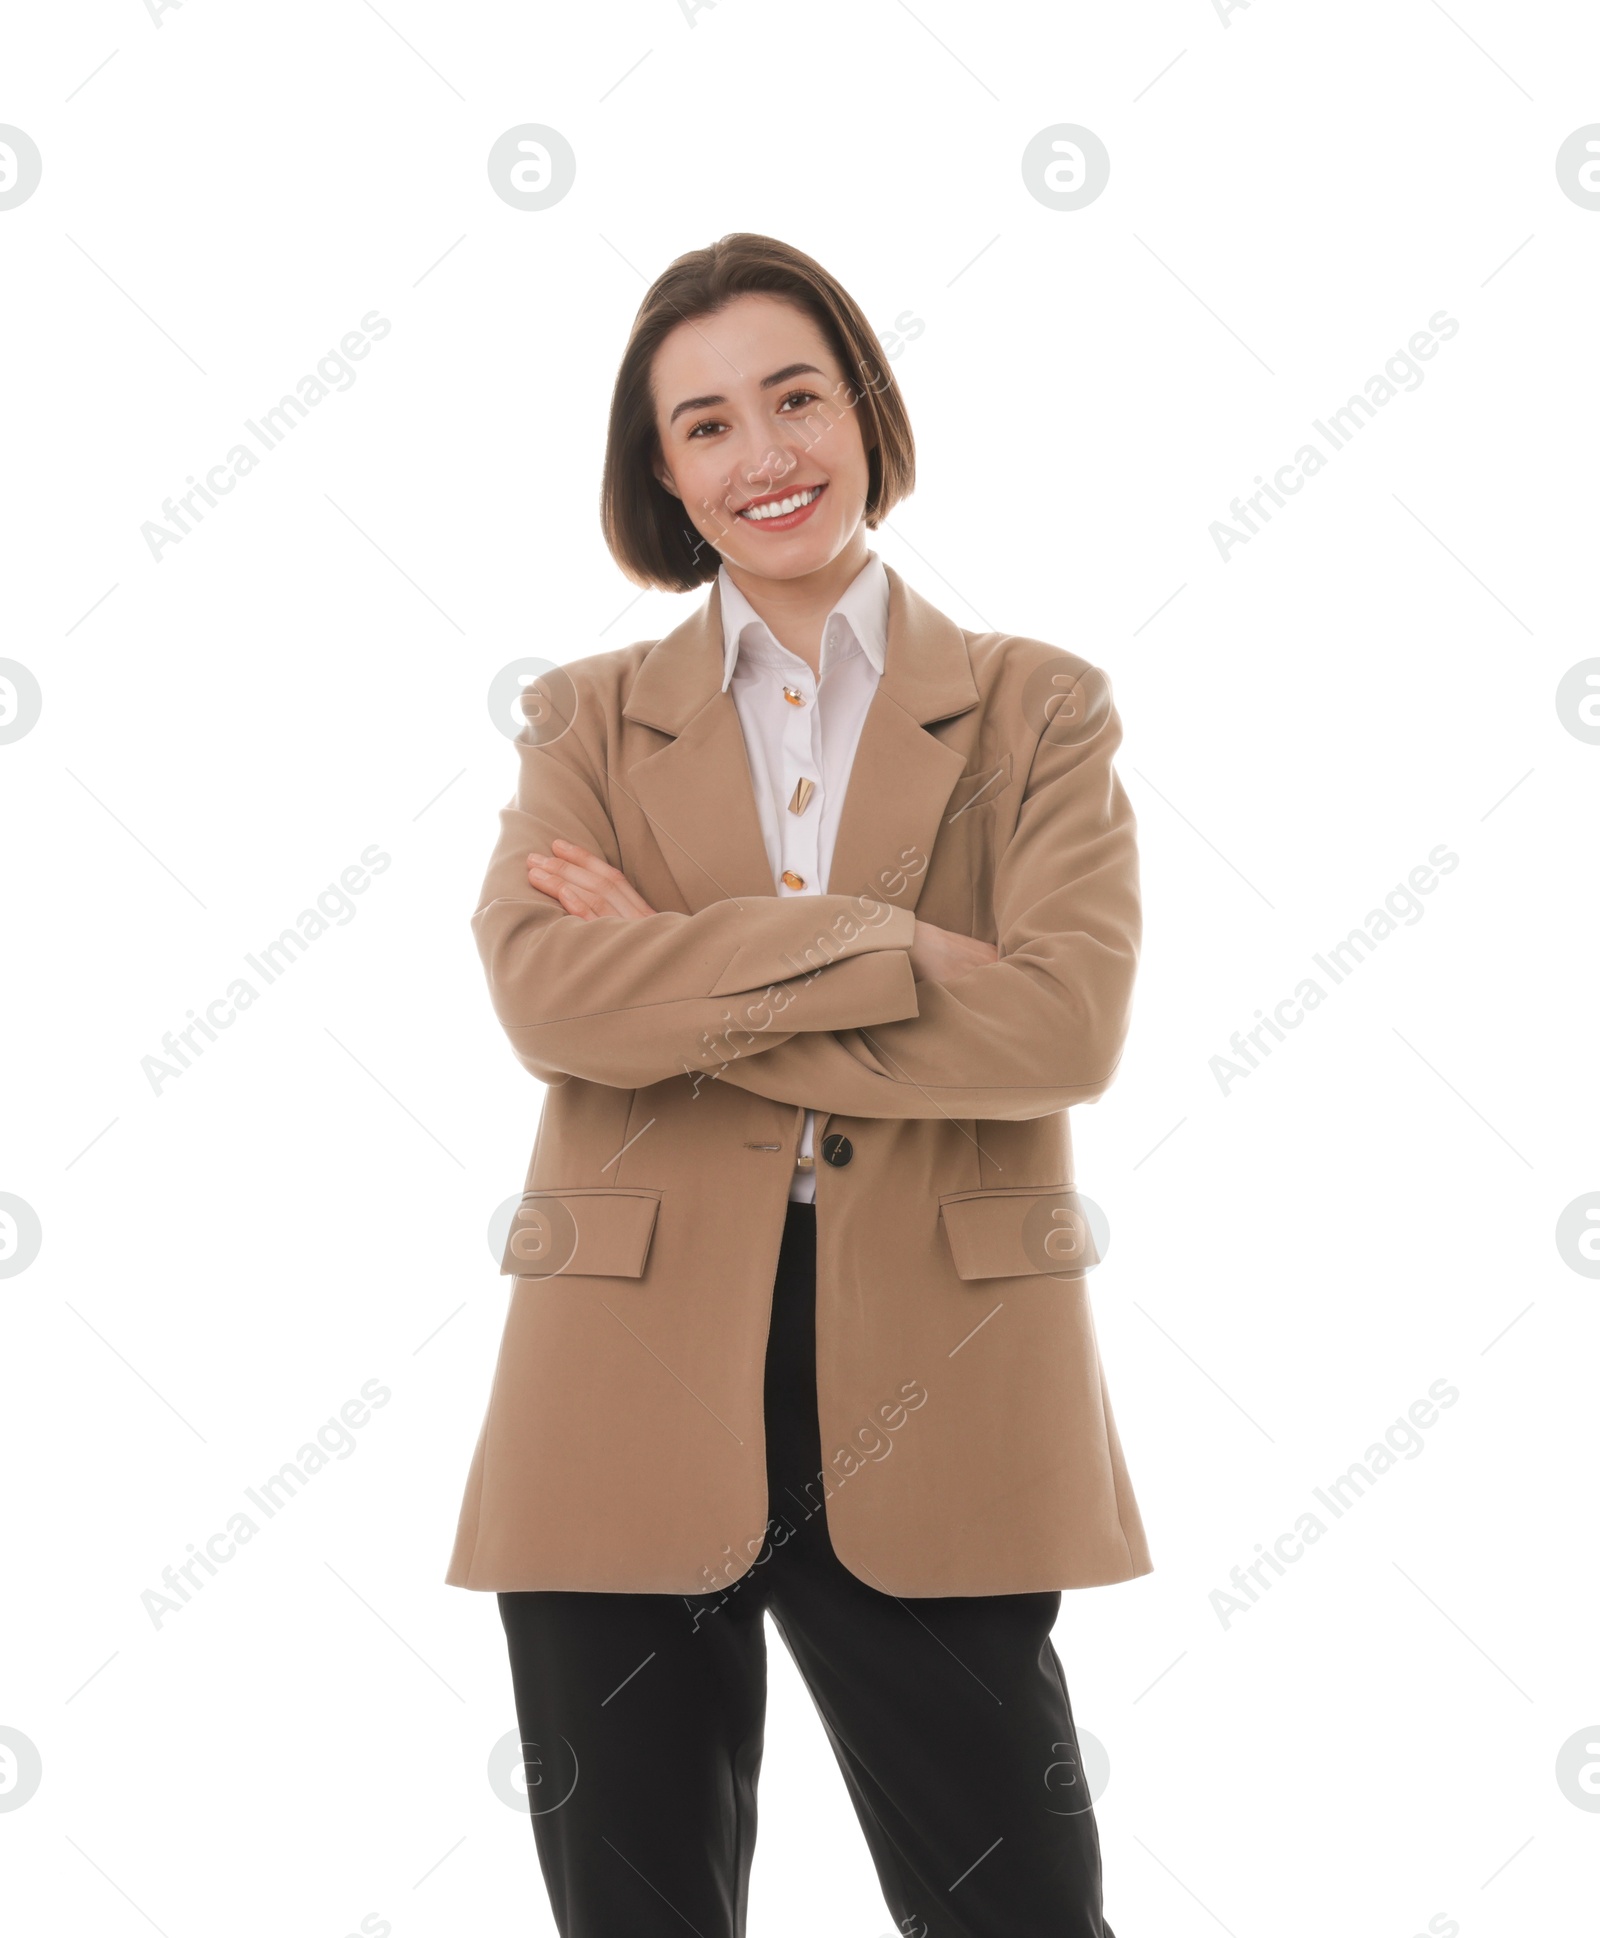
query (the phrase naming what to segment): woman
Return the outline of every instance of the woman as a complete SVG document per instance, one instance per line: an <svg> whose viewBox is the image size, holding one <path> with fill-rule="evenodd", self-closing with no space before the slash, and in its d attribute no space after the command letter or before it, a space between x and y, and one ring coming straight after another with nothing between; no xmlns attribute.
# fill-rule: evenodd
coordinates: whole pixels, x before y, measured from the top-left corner
<svg viewBox="0 0 1600 1938"><path fill-rule="evenodd" d="M764 1612L770 1614L819 1707L898 1928L908 1938L1105 1938L1096 1832L1052 1631L1063 1588L1130 1579L1152 1568L1100 1371L1084 1276L1097 1256L1073 1187L1067 1108L1105 1090L1124 1043L1140 934L1133 812L1110 764L1121 730L1102 674L1043 641L959 628L868 549L865 536L913 486L913 443L902 400L858 306L810 257L769 238L738 233L672 263L641 305L613 394L601 511L609 547L634 582L711 594L666 637L567 663L528 687L518 782L473 923L496 1009L522 1064L550 1088L502 1270L515 1276L504 1338L447 1581L500 1596L539 1855L562 1938L737 1937L744 1932L765 1700Z"/></svg>

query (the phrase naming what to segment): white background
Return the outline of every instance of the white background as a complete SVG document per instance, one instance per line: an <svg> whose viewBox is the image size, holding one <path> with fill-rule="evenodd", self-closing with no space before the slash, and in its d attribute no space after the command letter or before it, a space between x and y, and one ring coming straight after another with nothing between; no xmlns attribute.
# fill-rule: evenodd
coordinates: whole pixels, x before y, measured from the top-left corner
<svg viewBox="0 0 1600 1938"><path fill-rule="evenodd" d="M1116 1938L1413 1938L1443 1913L1468 1938L1588 1929L1600 1818L1562 1795L1557 1751L1599 1721L1593 1470L1598 1284L1562 1262L1556 1219L1600 1182L1593 1047L1596 748L1557 717L1562 674L1594 655L1596 213L1560 192L1559 144L1600 115L1600 23L1580 9L1427 3L1073 10L874 4L444 8L415 0L85 5L14 10L0 37L0 109L43 153L40 189L1 219L6 655L41 683L40 724L0 753L9 949L0 1183L42 1221L37 1262L0 1284L4 1725L38 1747L44 1781L0 1826L13 1931L341 1938L374 1911L398 1935L551 1929L528 1821L490 1788L488 1758L516 1721L495 1600L442 1584L507 1299L487 1234L522 1179L541 1099L494 1022L468 925L516 760L485 708L490 679L515 658L571 659L663 633L694 604L629 586L603 548L595 512L610 384L643 289L675 255L739 228L797 243L845 281L891 349L918 439L920 487L870 542L959 623L1051 639L1108 671L1127 735L1118 766L1138 812L1147 926L1131 1036L1112 1090L1074 1118L1079 1181L1113 1232L1093 1289L1102 1351L1156 1572L1065 1598L1056 1636L1080 1726L1110 1757L1098 1814ZM876 1937L890 1922L821 1726L777 1636L750 1932ZM337 392L157 564L140 530L373 308L393 327ZM392 864L236 1026L158 1096L140 1066L373 842ZM1208 530L1443 308L1460 330L1324 471L1224 563ZM1226 1094L1211 1063L1442 842L1460 863L1317 1012ZM158 1628L141 1601L370 1379L392 1393L328 1470ZM1439 1379L1461 1397L1327 1535L1226 1626L1211 1599ZM546 213L517 212L489 189L490 144L529 120L559 127L579 158L574 190ZM1042 207L1021 178L1026 143L1060 121L1091 127L1112 156L1106 193L1075 214Z"/></svg>

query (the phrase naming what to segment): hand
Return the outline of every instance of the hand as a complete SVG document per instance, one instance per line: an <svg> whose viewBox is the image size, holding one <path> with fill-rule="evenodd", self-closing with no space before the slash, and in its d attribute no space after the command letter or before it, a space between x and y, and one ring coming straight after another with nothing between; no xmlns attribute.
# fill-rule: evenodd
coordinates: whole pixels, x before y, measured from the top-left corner
<svg viewBox="0 0 1600 1938"><path fill-rule="evenodd" d="M974 968L998 960L999 951L996 946L982 940L946 930L918 918L914 921L914 939L909 955L915 980L942 981L952 979Z"/></svg>
<svg viewBox="0 0 1600 1938"><path fill-rule="evenodd" d="M527 875L531 887L557 901L567 913L589 920L612 915L638 919L657 913L636 891L619 869L577 844L556 837L552 842L553 854L537 851L528 855Z"/></svg>

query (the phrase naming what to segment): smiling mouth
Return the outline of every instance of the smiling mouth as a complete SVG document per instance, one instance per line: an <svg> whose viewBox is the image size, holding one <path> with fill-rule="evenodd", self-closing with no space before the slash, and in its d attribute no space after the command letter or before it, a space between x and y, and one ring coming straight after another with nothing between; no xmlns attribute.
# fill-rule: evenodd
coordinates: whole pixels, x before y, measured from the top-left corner
<svg viewBox="0 0 1600 1938"><path fill-rule="evenodd" d="M784 496L753 504L735 514L746 522L754 524L781 523L795 518L810 507L827 487L820 484Z"/></svg>

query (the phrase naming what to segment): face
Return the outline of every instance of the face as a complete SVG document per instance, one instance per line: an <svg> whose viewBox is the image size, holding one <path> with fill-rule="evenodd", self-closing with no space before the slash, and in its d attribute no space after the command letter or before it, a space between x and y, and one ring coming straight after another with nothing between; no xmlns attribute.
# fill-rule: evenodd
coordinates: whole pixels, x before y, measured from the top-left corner
<svg viewBox="0 0 1600 1938"><path fill-rule="evenodd" d="M744 294L714 315L678 325L657 350L651 375L664 485L681 499L689 522L729 565L753 577L793 579L822 569L858 540L869 482L860 408L850 403L856 393L811 317L782 298ZM786 513L770 509L799 499Z"/></svg>

